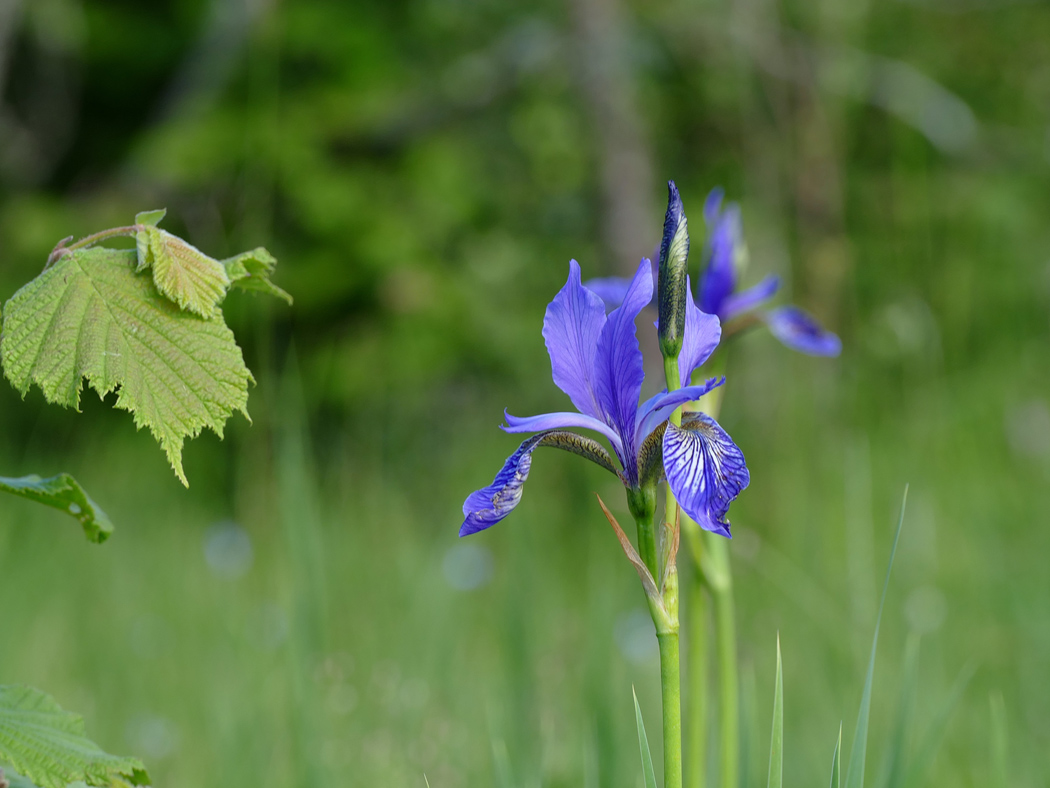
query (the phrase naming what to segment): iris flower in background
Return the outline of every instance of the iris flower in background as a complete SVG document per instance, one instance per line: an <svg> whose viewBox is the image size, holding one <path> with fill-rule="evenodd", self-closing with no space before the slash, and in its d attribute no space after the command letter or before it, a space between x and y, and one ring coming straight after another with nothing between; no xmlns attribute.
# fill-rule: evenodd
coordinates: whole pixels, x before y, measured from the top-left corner
<svg viewBox="0 0 1050 788"><path fill-rule="evenodd" d="M507 516L519 504L535 448L551 445L583 456L616 475L630 492L653 488L664 474L684 511L705 529L729 536L729 525L725 518L731 501L749 484L749 474L741 451L714 419L702 414L684 414L681 428L666 422L676 407L695 400L724 382L724 377L688 386L692 374L712 355L722 335L718 318L697 308L690 294L687 298L685 328L679 361L683 388L669 393L665 390L639 405L644 369L634 321L654 296L651 262L645 258L624 290L621 305L607 315L603 298L582 284L579 264L571 260L569 279L547 308L542 332L551 358L553 381L571 400L577 411L551 413L523 418L505 414L505 432L535 434L520 445L497 474L492 484L471 494L464 504L461 537L487 529ZM571 430L592 430L610 441L614 454L594 439Z"/></svg>
<svg viewBox="0 0 1050 788"><path fill-rule="evenodd" d="M739 207L734 202L722 207L724 195L722 189L716 188L709 194L704 207L704 218L708 228L704 259L705 265L700 278L698 290L699 306L703 312L717 316L724 323L749 315L754 319L765 323L778 340L792 349L815 356L837 356L841 350L841 341L835 334L822 328L816 319L800 308L789 305L767 309L759 309L777 293L780 285L780 278L771 274L751 288L738 292L739 276L747 255L742 235ZM620 304L630 281L619 276L589 280L587 286L599 294L610 308Z"/></svg>

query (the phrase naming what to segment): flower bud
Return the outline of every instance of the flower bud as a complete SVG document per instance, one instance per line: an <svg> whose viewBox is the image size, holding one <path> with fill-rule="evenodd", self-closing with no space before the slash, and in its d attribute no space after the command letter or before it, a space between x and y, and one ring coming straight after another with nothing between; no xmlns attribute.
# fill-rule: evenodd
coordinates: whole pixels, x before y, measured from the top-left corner
<svg viewBox="0 0 1050 788"><path fill-rule="evenodd" d="M687 260L689 249L687 221L677 187L673 181L668 181L669 194L663 236L660 249L658 288L658 302L659 314L658 333L661 351L665 358L677 358L682 346L685 324L687 289Z"/></svg>

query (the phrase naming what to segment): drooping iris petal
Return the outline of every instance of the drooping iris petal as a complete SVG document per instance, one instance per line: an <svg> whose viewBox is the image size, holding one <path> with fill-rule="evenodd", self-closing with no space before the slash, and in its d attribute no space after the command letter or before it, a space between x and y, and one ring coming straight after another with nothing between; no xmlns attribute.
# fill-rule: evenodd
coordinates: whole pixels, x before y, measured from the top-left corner
<svg viewBox="0 0 1050 788"><path fill-rule="evenodd" d="M672 392L663 391L643 403L639 409L636 419L635 439L636 445L640 445L659 424L668 419L676 408L688 402L696 401L713 389L725 384L725 377L718 378L712 378L701 384L683 387Z"/></svg>
<svg viewBox="0 0 1050 788"><path fill-rule="evenodd" d="M547 307L543 325L543 335L551 359L553 380L558 387L569 396L576 408L582 413L597 417L602 414L596 397L593 378L595 354L599 337L607 320L604 305L600 297L582 285L580 268L576 260L571 260L568 281Z"/></svg>
<svg viewBox="0 0 1050 788"><path fill-rule="evenodd" d="M770 275L754 286L742 292L733 294L726 298L719 313L721 318L727 321L738 315L754 308L775 295L780 285L780 278L775 275Z"/></svg>
<svg viewBox="0 0 1050 788"><path fill-rule="evenodd" d="M537 432L546 430L572 428L579 428L597 431L609 439L613 446L618 456L623 457L624 445L619 433L604 422L594 417L579 413L571 412L556 412L528 417L517 417L505 412L506 425L501 426L503 430L509 433Z"/></svg>
<svg viewBox="0 0 1050 788"><path fill-rule="evenodd" d="M696 306L687 278L686 307L686 317L683 343L678 360L681 386L687 386L694 371L707 361L718 345L721 337L720 321L717 316L703 312Z"/></svg>
<svg viewBox="0 0 1050 788"><path fill-rule="evenodd" d="M764 317L773 335L785 345L795 350L815 356L837 356L841 351L841 341L837 335L825 329L810 315L800 308L793 306L784 306L769 311Z"/></svg>
<svg viewBox="0 0 1050 788"><path fill-rule="evenodd" d="M624 445L620 456L629 478L636 479L636 448L633 444L635 421L644 373L642 356L637 338L635 321L639 313L652 300L653 288L650 260L642 259L622 305L610 314L598 340L598 347L595 359L595 387L600 405L604 413L604 420L622 436Z"/></svg>
<svg viewBox="0 0 1050 788"><path fill-rule="evenodd" d="M704 529L730 537L729 523L726 519L729 505L749 483L750 477L742 452L716 421L705 414L699 414L693 429L687 429L668 424L663 436L663 453L664 471L672 492L684 511Z"/></svg>
<svg viewBox="0 0 1050 788"><path fill-rule="evenodd" d="M469 495L463 505L464 520L459 531L461 537L487 529L507 516L517 505L521 498L524 484L528 477L531 467L532 453L544 436L542 434L531 437L522 443L518 448L506 461L503 467L496 475L493 483Z"/></svg>
<svg viewBox="0 0 1050 788"><path fill-rule="evenodd" d="M732 294L736 287L736 270L735 265L740 235L740 225L739 210L736 205L731 205L718 214L713 226L709 225L710 237L707 245L709 261L700 281L700 307L705 313L721 315L724 302Z"/></svg>

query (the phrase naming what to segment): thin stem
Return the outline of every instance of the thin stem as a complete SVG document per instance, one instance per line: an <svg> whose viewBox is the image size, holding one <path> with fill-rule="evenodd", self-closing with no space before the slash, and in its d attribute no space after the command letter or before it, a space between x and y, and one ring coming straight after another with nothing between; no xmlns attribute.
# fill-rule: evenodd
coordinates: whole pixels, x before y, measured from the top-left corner
<svg viewBox="0 0 1050 788"><path fill-rule="evenodd" d="M664 788L682 788L681 680L680 671L679 620L678 614L679 602L678 577L675 552L669 547L675 539L674 529L678 526L681 513L669 484L666 488L660 555L666 556L667 567L660 567L666 578L662 592L663 602L673 626L673 631L658 634L660 648L663 724L664 762ZM667 391L673 391L681 387L677 357L665 357L664 362ZM668 421L677 426L681 425L681 407L674 410ZM669 552L664 553L665 546Z"/></svg>
<svg viewBox="0 0 1050 788"><path fill-rule="evenodd" d="M689 702L687 709L689 718L687 751L690 768L688 785L692 788L702 788L706 780L706 754L708 706L707 702L708 680L708 647L707 622L708 608L702 576L697 565L690 576L687 613L689 639L687 653L688 660Z"/></svg>
<svg viewBox="0 0 1050 788"><path fill-rule="evenodd" d="M677 631L658 635L661 669L664 752L664 788L682 788L681 729L680 664L679 635Z"/></svg>
<svg viewBox="0 0 1050 788"><path fill-rule="evenodd" d="M71 251L89 246L100 241L113 237L124 236L131 236L143 229L143 225L132 225L104 230L85 237L71 245L63 248L68 251Z"/></svg>
<svg viewBox="0 0 1050 788"><path fill-rule="evenodd" d="M656 534L653 514L649 513L648 517L634 513L637 530L637 538L639 555L657 583L660 576L657 560Z"/></svg>
<svg viewBox="0 0 1050 788"><path fill-rule="evenodd" d="M721 707L721 784L723 788L738 788L740 751L739 732L739 684L734 603L727 539L713 534L708 534L707 544L714 572L710 584L713 596L719 655L719 679Z"/></svg>

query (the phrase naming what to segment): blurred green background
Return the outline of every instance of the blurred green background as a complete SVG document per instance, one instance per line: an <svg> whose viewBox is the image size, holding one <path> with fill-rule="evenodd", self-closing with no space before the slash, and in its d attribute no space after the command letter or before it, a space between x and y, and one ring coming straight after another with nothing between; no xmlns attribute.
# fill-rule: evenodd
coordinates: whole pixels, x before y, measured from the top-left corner
<svg viewBox="0 0 1050 788"><path fill-rule="evenodd" d="M595 490L626 515L615 482L568 454L539 452L521 507L497 529L458 541L463 497L488 481L518 442L497 429L504 406L521 415L564 408L540 336L543 310L576 257L588 276L628 273L659 239L666 178L677 180L698 242L702 199L718 183L742 206L754 281L768 271L783 275L789 299L810 309L844 338L840 360L799 357L758 331L734 343L722 422L747 455L753 482L733 508L749 786L764 783L777 630L785 651L786 785L824 784L839 720L850 741L884 567L904 483L911 482L910 506L887 603L876 675L869 777L877 786L898 702L905 640L921 636L913 746L966 665L977 666L925 784L986 787L995 777L990 699L1004 699L1010 786L1044 785L1050 720L1050 342L1050 8L1018 0L667 0L324 2L320 0L0 0L0 294L5 299L38 273L57 240L129 222L137 210L167 206L167 227L218 258L263 243L280 259L276 281L296 296L295 308L234 292L225 308L258 381L249 403L254 425L235 417L223 442L208 434L186 447L190 490L182 489L148 435L92 397L78 415L0 387L3 474L74 472L118 524L114 539L97 549L57 513L0 500L0 681L33 683L85 716L90 734L109 750L142 755L160 786L416 785L455 786L633 788L641 784L631 701L633 683L658 741L657 653L638 584L591 496Z"/></svg>

